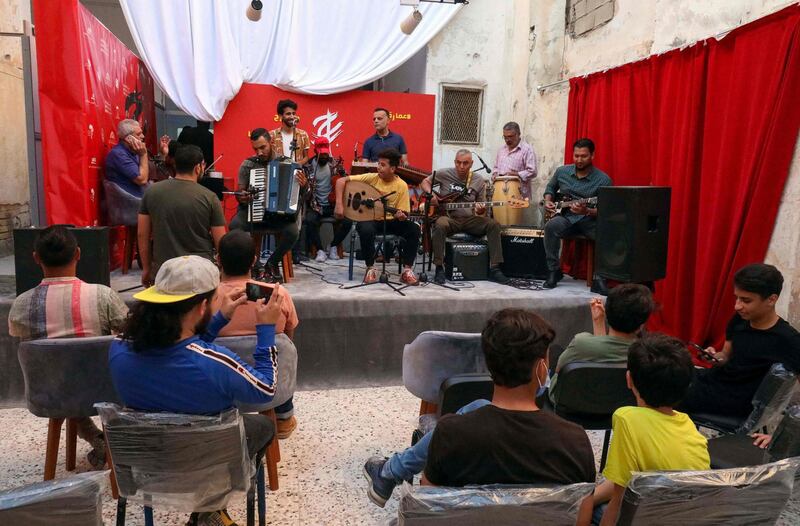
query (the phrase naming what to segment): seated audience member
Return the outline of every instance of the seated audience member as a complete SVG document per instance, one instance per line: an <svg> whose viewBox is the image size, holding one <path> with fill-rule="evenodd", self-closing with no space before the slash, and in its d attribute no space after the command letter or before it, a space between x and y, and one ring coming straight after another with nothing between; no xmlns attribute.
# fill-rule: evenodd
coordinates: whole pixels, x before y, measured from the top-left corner
<svg viewBox="0 0 800 526"><path fill-rule="evenodd" d="M627 353L630 343L636 339L638 333L653 311L655 307L651 292L646 286L635 284L623 284L613 288L609 293L604 307L601 299L591 299L590 305L594 327L594 335L587 333L578 333L558 358L555 370L549 390L549 395L552 402L557 403L560 390L558 382L559 372L568 364L576 362L611 363L625 364L627 360ZM609 329L606 334L606 317Z"/></svg>
<svg viewBox="0 0 800 526"><path fill-rule="evenodd" d="M595 503L610 502L604 512L601 525L616 525L622 498L633 472L683 470L709 470L710 462L706 440L697 430L687 415L673 409L685 395L692 379L693 367L690 355L679 340L659 334L651 334L634 341L629 347L627 382L637 401L637 407L622 407L614 413L612 421L613 430L606 467L603 472L606 479L595 491ZM596 510L597 516L604 506Z"/></svg>
<svg viewBox="0 0 800 526"><path fill-rule="evenodd" d="M461 409L458 414L443 416L433 432L426 435L414 446L386 460L371 457L364 466L364 474L370 483L368 493L373 502L382 506L399 482L412 477L424 467L423 483L446 486L458 486L488 484L565 484L595 481L595 466L593 453L587 435L581 427L537 407L535 400L543 391L548 375L548 347L554 338L555 332L542 318L530 311L519 309L504 309L492 315L482 333L482 347L488 368L494 383L493 401L479 400Z"/></svg>
<svg viewBox="0 0 800 526"><path fill-rule="evenodd" d="M746 417L752 410L751 401L761 382L773 364L781 363L794 372L800 372L800 333L776 313L775 307L783 285L783 276L774 266L765 264L750 264L737 271L734 277L735 313L727 325L724 348L717 353L712 346L705 350L714 357L714 368L696 371L695 378L680 409L689 413L707 413L737 417Z"/></svg>
<svg viewBox="0 0 800 526"><path fill-rule="evenodd" d="M124 119L117 124L117 138L119 142L109 151L104 160L105 168L105 177L126 192L136 197L141 198L152 174L149 171L149 162L144 133L138 121L130 119Z"/></svg>
<svg viewBox="0 0 800 526"><path fill-rule="evenodd" d="M105 285L86 283L76 277L76 267L81 254L75 236L64 226L50 226L42 231L35 241L33 258L42 269L44 278L38 286L19 295L11 306L8 322L10 335L23 341L47 338L65 338L103 336L118 332L122 328L128 309L116 292ZM93 447L86 457L95 469L102 469L105 463L105 443L101 432L89 416L72 419L77 425L78 436ZM65 305L71 307L65 311Z"/></svg>
<svg viewBox="0 0 800 526"><path fill-rule="evenodd" d="M252 268L256 260L256 251L254 241L248 233L242 230L233 230L221 238L217 256L221 271L221 279L217 294L211 302L211 311L216 312L221 306L225 296L238 290L243 290L250 279ZM257 303L248 302L238 308L227 325L220 330L219 336L236 336L256 334ZM282 296L281 315L275 325L275 334L284 333L291 339L299 322L294 304L289 293L285 288L257 281L261 286L271 288ZM293 400L292 399L275 408L277 419L277 434L280 439L288 438L297 425L296 419L293 415Z"/></svg>
<svg viewBox="0 0 800 526"><path fill-rule="evenodd" d="M212 262L199 256L192 255L168 259L160 268L153 286L135 295L138 302L132 309L121 337L112 343L109 353L109 365L116 390L127 407L143 411L162 411L188 414L213 415L232 408L237 403L265 404L272 400L276 390L277 354L274 344L275 325L281 315L282 294L273 294L268 302L258 302L256 310L257 345L254 354L255 364L252 368L233 352L213 343L220 330L233 316L237 308L247 301L244 289L236 290L224 296L219 310L212 317L210 305L219 284L219 271ZM254 459L261 455L274 435L274 428L269 418L259 414L242 414L249 455ZM200 524L234 524L224 509L216 512L199 514Z"/></svg>

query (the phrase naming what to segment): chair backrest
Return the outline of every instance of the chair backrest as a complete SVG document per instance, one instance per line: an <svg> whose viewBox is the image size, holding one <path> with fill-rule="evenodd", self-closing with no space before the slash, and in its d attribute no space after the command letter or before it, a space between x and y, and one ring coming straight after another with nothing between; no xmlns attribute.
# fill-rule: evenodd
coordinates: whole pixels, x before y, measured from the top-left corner
<svg viewBox="0 0 800 526"><path fill-rule="evenodd" d="M631 390L627 387L626 376L627 365L585 362L573 362L566 365L559 371L558 378L559 395L555 409L557 414L568 414L598 416L611 416L618 407L630 405L636 405L636 400Z"/></svg>
<svg viewBox="0 0 800 526"><path fill-rule="evenodd" d="M770 462L776 461L792 457L796 457L800 456L800 406L795 405L791 407L787 408L783 418L774 433L773 438L768 450L767 455Z"/></svg>
<svg viewBox="0 0 800 526"><path fill-rule="evenodd" d="M409 344L403 348L403 382L408 391L419 398L432 403L437 403L442 382L454 376L471 373L488 373L480 341L482 336L478 333L463 333L436 331L426 331L421 333Z"/></svg>
<svg viewBox="0 0 800 526"><path fill-rule="evenodd" d="M785 368L783 364L775 363L762 381L752 400L753 410L737 431L737 433L750 433L766 427L769 431L775 429L783 416L785 410L797 388L797 375Z"/></svg>
<svg viewBox="0 0 800 526"><path fill-rule="evenodd" d="M697 524L701 519L703 525L739 525L774 524L791 495L796 472L800 463L800 459L792 458L769 464L750 467L702 471L639 473L634 474L624 494L618 525L638 525Z"/></svg>
<svg viewBox="0 0 800 526"><path fill-rule="evenodd" d="M414 486L404 483L401 490L398 512L398 526L442 526L446 525L467 526L501 525L508 526L527 526L533 524L540 526L571 526L575 524L581 501L593 491L594 484L584 483L554 487L513 486L501 485L458 488L423 486Z"/></svg>
<svg viewBox="0 0 800 526"><path fill-rule="evenodd" d="M460 375L449 378L443 382L441 387L438 406L438 415L440 416L456 412L462 407L476 400L481 399L491 400L494 389L494 384L490 375L479 373L466 374Z"/></svg>
<svg viewBox="0 0 800 526"><path fill-rule="evenodd" d="M103 526L101 495L108 482L108 471L83 473L75 476L37 483L0 492L0 524L11 525L42 526Z"/></svg>
<svg viewBox="0 0 800 526"><path fill-rule="evenodd" d="M89 416L96 414L93 404L106 401L115 402L119 400L112 381L108 364L108 352L113 336L100 336L102 337L46 339L21 342L18 349L18 356L25 382L25 396L28 409L36 416L54 418Z"/></svg>
<svg viewBox="0 0 800 526"><path fill-rule="evenodd" d="M289 400L294 394L296 387L297 363L297 350L293 342L284 334L277 334L276 339L278 370L277 387L275 395L270 403L262 405L242 404L238 406L241 412L246 413L263 411L277 407ZM238 355L250 365L254 365L254 353L257 341L256 336L233 336L217 338L214 343L225 347Z"/></svg>
<svg viewBox="0 0 800 526"><path fill-rule="evenodd" d="M149 505L168 508L180 511L211 511L225 508L233 492L248 490L255 465L249 458L242 421L236 408L214 416L189 415L170 413L144 413L121 408L115 404L97 404L110 450L120 495L140 503L147 501Z"/></svg>
<svg viewBox="0 0 800 526"><path fill-rule="evenodd" d="M112 181L104 179L103 184L105 208L106 208L110 225L115 226L121 225L128 226L136 226L138 221L138 213L141 203L141 198L132 195L124 190Z"/></svg>

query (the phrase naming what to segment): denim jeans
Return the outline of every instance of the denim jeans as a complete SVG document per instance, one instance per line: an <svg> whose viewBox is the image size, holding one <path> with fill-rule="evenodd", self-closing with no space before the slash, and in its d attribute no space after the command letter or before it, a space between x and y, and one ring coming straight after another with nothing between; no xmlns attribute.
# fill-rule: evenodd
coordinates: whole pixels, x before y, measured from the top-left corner
<svg viewBox="0 0 800 526"><path fill-rule="evenodd" d="M393 454L385 464L381 473L381 476L388 479L394 479L398 484L405 480L413 479L413 476L422 472L426 464L428 453L428 449L434 429L426 434L414 445L401 452ZM490 401L483 399L478 399L466 405L458 410L456 414L464 414L490 404Z"/></svg>
<svg viewBox="0 0 800 526"><path fill-rule="evenodd" d="M275 407L276 418L279 420L285 420L290 418L294 415L293 397L292 397L284 403L279 406Z"/></svg>

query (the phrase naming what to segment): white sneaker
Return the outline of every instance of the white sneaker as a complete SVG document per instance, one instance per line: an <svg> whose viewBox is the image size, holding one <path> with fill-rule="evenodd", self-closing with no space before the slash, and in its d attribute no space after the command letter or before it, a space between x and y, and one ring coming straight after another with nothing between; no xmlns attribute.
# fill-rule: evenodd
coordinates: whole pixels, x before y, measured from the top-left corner
<svg viewBox="0 0 800 526"><path fill-rule="evenodd" d="M330 260L340 260L340 258L338 254L338 250L336 246L331 246L329 252L329 256L328 256Z"/></svg>
<svg viewBox="0 0 800 526"><path fill-rule="evenodd" d="M315 261L321 263L326 261L327 259L327 255L325 251L326 250L319 249L316 254Z"/></svg>

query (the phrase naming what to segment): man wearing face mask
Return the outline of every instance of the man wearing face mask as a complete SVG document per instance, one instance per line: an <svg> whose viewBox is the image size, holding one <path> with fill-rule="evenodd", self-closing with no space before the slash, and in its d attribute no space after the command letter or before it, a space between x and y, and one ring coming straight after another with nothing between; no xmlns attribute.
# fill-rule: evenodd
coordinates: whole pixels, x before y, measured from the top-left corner
<svg viewBox="0 0 800 526"><path fill-rule="evenodd" d="M171 258L186 255L198 255L213 262L219 241L225 233L225 220L220 203L215 194L197 183L205 168L202 151L195 145L184 145L175 152L175 177L151 186L144 194L138 216L138 243L142 264L142 285L150 286L162 263ZM151 252L151 234L153 239Z"/></svg>
<svg viewBox="0 0 800 526"><path fill-rule="evenodd" d="M493 314L482 331L481 344L487 367L494 383L493 400L478 400L464 407L455 415L442 416L434 430L426 435L414 446L388 459L373 457L364 465L364 474L369 482L368 497L382 507L397 484L424 469L423 484L454 486L494 484L568 484L595 481L595 468L593 452L585 431L579 426L537 407L536 398L546 390L548 375L548 347L556 335L547 322L531 311L522 309L505 309Z"/></svg>

